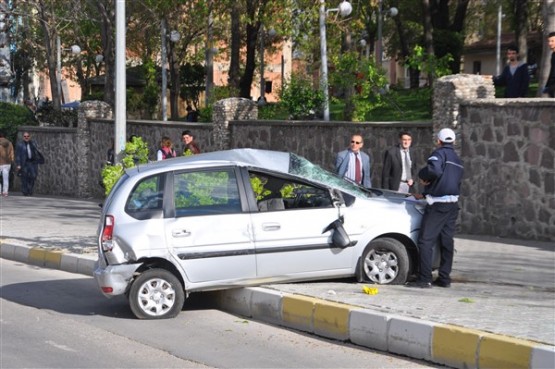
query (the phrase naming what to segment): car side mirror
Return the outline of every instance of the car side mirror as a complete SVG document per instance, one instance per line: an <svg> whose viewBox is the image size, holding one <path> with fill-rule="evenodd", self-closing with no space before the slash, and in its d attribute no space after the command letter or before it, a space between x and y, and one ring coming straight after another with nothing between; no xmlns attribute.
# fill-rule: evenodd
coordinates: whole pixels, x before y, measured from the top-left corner
<svg viewBox="0 0 555 369"><path fill-rule="evenodd" d="M324 233L331 230L332 232L331 241L334 246L340 248L345 248L352 245L350 238L345 230L343 226L343 217L339 218L331 223L324 229L322 233Z"/></svg>

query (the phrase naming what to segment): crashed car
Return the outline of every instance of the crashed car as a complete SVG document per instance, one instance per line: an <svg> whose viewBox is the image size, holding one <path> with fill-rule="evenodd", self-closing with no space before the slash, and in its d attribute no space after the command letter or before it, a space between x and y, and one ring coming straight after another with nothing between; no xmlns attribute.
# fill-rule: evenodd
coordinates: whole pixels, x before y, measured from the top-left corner
<svg viewBox="0 0 555 369"><path fill-rule="evenodd" d="M153 162L127 170L111 191L104 203L98 231L98 260L94 275L103 294L108 297L126 294L132 311L139 319L157 319L174 317L181 311L185 298L193 292L275 283L349 277L355 277L360 282L383 284L403 284L417 267L418 254L416 242L423 211L422 205L398 193L366 189L333 174L292 153L250 149L235 149Z"/></svg>

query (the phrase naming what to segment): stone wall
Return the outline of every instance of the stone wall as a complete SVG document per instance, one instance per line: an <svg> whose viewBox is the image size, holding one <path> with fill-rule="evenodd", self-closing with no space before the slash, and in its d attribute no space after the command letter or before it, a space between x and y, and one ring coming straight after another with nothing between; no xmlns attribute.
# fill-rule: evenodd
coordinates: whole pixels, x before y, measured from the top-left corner
<svg viewBox="0 0 555 369"><path fill-rule="evenodd" d="M461 104L462 140L462 157L465 168L461 217L461 230L466 233L485 234L506 237L546 240L555 240L555 101L551 99L491 99L467 101Z"/></svg>
<svg viewBox="0 0 555 369"><path fill-rule="evenodd" d="M352 133L361 133L365 140L364 149L371 157L373 186L381 187L382 156L385 149L397 143L398 132L406 130L412 133L419 166L423 166L434 146L434 132L447 125L457 131L457 148L465 167L460 206L459 231L463 233L546 240L555 240L555 125L555 99L494 99L490 97L491 79L461 75L461 82L454 75L439 80L435 88L444 93L435 96L435 107L443 112L434 111L434 122L353 123L347 122L296 121L257 121L257 104L246 99L226 99L215 104L214 123L196 123L141 121L127 121L127 135L139 135L148 142L151 154L150 159L154 160L161 136L169 136L181 152L181 132L187 128L193 131L202 151L248 147L294 152L327 169L333 170L335 154L347 147ZM78 128L60 128L22 127L20 133L29 129L48 161L41 166L36 188L36 194L103 198L103 190L99 184L101 170L114 135L114 124L112 120L95 118L80 113Z"/></svg>

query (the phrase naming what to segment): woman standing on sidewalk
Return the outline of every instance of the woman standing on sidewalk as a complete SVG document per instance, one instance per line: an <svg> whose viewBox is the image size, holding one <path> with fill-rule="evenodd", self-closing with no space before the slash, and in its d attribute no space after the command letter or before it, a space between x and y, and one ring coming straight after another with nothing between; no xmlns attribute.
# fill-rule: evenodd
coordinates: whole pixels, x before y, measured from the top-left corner
<svg viewBox="0 0 555 369"><path fill-rule="evenodd" d="M12 143L6 138L4 132L0 131L0 170L2 177L2 186L1 188L2 192L2 196L7 197L8 195L11 164L13 163L14 159L14 151Z"/></svg>

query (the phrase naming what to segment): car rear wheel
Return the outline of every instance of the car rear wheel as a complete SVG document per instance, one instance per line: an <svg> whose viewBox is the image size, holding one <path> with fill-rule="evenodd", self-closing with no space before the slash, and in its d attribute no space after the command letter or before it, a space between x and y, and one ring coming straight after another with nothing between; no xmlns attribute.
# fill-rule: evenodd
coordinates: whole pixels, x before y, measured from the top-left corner
<svg viewBox="0 0 555 369"><path fill-rule="evenodd" d="M135 316L140 319L159 319L172 318L179 314L183 306L185 297L182 285L178 279L169 271L162 269L149 269L140 274L134 281L129 292L129 303L132 311Z"/></svg>
<svg viewBox="0 0 555 369"><path fill-rule="evenodd" d="M383 238L371 241L363 253L361 270L363 281L381 284L402 284L406 282L408 276L409 266L409 258L407 250L402 243L394 239L388 238Z"/></svg>

